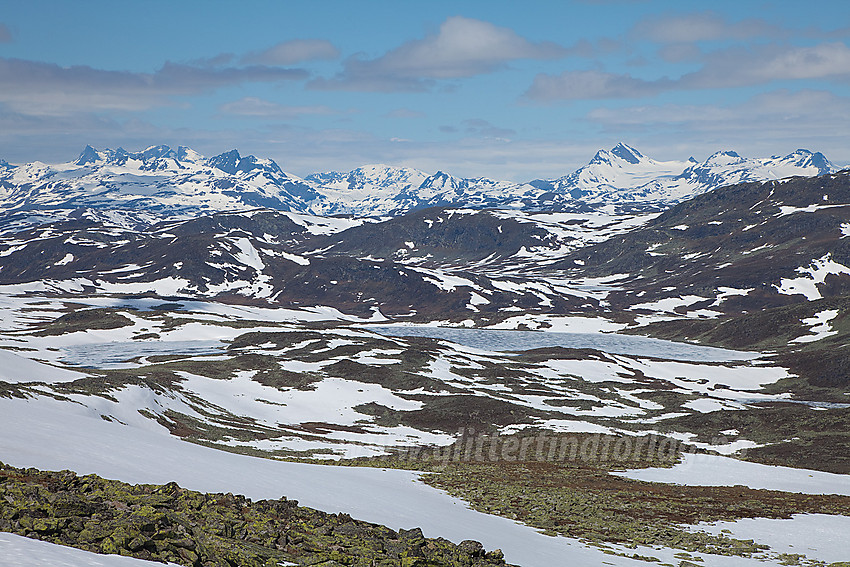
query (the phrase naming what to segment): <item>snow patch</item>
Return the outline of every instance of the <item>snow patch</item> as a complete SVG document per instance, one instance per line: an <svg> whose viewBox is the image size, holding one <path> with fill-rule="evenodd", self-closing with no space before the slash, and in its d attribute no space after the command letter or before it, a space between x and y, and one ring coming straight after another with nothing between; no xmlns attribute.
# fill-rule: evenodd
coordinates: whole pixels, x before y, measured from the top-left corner
<svg viewBox="0 0 850 567"><path fill-rule="evenodd" d="M831 254L828 253L822 257L813 261L809 266L796 268L797 272L806 275L796 278L782 278L779 285L774 285L778 293L789 295L802 294L810 301L823 298L817 287L818 284L823 284L827 276L831 275L850 274L850 268L831 260Z"/></svg>
<svg viewBox="0 0 850 567"><path fill-rule="evenodd" d="M70 547L32 539L14 534L0 532L0 567L149 567L178 566L173 563L166 564L155 561L148 561L124 556L99 554Z"/></svg>
<svg viewBox="0 0 850 567"><path fill-rule="evenodd" d="M55 266L59 266L68 264L74 260L74 255L70 253L67 253L62 259L54 263Z"/></svg>
<svg viewBox="0 0 850 567"><path fill-rule="evenodd" d="M790 342L799 343L805 343L817 341L830 336L837 334L832 328L829 322L838 315L838 310L832 309L817 312L813 317L801 319L802 323L810 327L809 330L810 334L801 336L794 339Z"/></svg>
<svg viewBox="0 0 850 567"><path fill-rule="evenodd" d="M238 247L239 252L233 254L233 258L238 262L254 269L259 272L266 268L259 253L248 238L237 238L229 240Z"/></svg>
<svg viewBox="0 0 850 567"><path fill-rule="evenodd" d="M759 464L720 456L699 454L685 454L681 463L671 468L650 468L611 473L628 478L650 482L670 483L691 486L728 486L743 485L753 489L772 490L810 494L834 494L850 496L850 475L846 475L803 469Z"/></svg>

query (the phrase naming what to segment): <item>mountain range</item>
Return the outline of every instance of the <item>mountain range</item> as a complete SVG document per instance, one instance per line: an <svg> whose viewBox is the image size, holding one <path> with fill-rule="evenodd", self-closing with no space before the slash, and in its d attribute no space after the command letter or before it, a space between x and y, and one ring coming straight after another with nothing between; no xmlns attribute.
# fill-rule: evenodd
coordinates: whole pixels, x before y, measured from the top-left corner
<svg viewBox="0 0 850 567"><path fill-rule="evenodd" d="M207 159L188 147L153 146L137 153L124 150L97 150L88 145L73 162L49 165L37 162L16 166L0 162L0 208L7 211L67 210L76 208L119 209L183 218L203 213L240 210L256 207L315 215L396 216L414 210L435 206L583 212L598 210L613 212L657 211L720 186L749 181L763 181L796 175L811 176L834 172L838 169L821 154L801 149L783 157L746 158L730 151L717 152L701 163L691 158L685 162L655 160L621 143L610 150L600 150L586 166L557 179L519 183L481 178L459 178L441 171L430 175L415 169L370 164L346 173L333 172L312 174L303 179L283 171L272 159L241 156L236 149Z"/></svg>
<svg viewBox="0 0 850 567"><path fill-rule="evenodd" d="M843 537L850 507L846 478L850 460L850 171L838 171L822 154L799 150L787 156L756 159L720 151L704 161L659 162L623 144L597 153L587 166L558 179L513 183L380 166L297 178L269 160L230 151L207 159L188 148L156 146L141 152L87 148L75 162L0 166L0 456L10 479L36 479L35 467L93 472L147 485L139 489L161 504L179 480L196 489L230 492L269 485L261 497L295 497L332 514L336 526L317 535L362 534L347 513L392 526L379 529L392 557L409 551L402 564L424 566L424 535L454 538L469 557L537 566L573 561L577 564L713 566L738 565L823 565L846 556L823 554L822 540ZM44 511L9 512L24 501L17 494L0 500L0 530L104 552L120 552L198 566L179 527L136 537L103 538L64 516L54 524ZM291 560L304 543L316 565L356 564L345 545L326 550L312 540L275 537L250 543L282 548ZM735 521L789 521L793 533L806 534L811 516L822 522L816 537L777 543ZM64 514L70 493L64 488L48 510ZM179 537L181 553L168 555L162 541ZM79 491L89 501L93 477L80 477ZM645 481L670 472L677 486ZM704 526L720 521L725 531L712 536ZM202 543L210 534L194 528L191 535ZM227 538L241 534L239 516ZM372 468L321 466L320 461ZM388 486L391 472L408 474ZM72 475L55 472L63 487ZM233 496L192 496L216 501Z"/></svg>

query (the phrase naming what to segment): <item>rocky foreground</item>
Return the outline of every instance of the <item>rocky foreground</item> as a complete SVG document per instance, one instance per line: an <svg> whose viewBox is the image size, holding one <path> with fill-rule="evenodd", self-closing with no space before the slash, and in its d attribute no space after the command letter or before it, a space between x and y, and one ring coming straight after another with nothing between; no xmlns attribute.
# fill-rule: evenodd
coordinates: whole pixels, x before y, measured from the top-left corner
<svg viewBox="0 0 850 567"><path fill-rule="evenodd" d="M285 499L252 501L238 494L205 494L185 489L174 483L163 485L132 485L91 475L79 476L70 471L48 472L32 469L17 469L0 463L0 530L98 553L117 554L196 567L253 567L291 564L333 566L337 565L426 567L449 566L485 567L506 565L500 550L485 552L480 543L468 540L455 544L441 538L425 538L419 528L395 531L387 527L356 520L345 514L330 514L298 505L297 501Z"/></svg>

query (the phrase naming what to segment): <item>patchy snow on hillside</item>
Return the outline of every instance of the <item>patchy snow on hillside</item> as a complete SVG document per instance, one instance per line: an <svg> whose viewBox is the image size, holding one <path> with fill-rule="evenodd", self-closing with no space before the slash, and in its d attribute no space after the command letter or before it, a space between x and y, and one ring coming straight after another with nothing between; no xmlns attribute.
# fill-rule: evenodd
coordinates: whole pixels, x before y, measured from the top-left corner
<svg viewBox="0 0 850 567"><path fill-rule="evenodd" d="M810 318L804 318L800 321L805 325L809 326L809 334L798 337L792 340L793 343L805 343L817 341L830 336L837 334L832 328L830 324L831 320L838 316L839 311L834 309L820 311Z"/></svg>
<svg viewBox="0 0 850 567"><path fill-rule="evenodd" d="M753 489L774 490L810 494L836 494L850 496L850 475L846 475L794 468L753 463L720 456L699 454L685 454L681 463L671 468L646 468L614 473L624 477L642 481L668 483L690 486L729 486L742 485Z"/></svg>
<svg viewBox="0 0 850 567"><path fill-rule="evenodd" d="M807 266L803 266L796 269L797 273L806 274L797 278L782 278L780 284L774 286L779 293L789 295L802 294L810 301L823 298L816 285L823 284L829 275L850 274L850 268L832 260L830 253L813 261Z"/></svg>

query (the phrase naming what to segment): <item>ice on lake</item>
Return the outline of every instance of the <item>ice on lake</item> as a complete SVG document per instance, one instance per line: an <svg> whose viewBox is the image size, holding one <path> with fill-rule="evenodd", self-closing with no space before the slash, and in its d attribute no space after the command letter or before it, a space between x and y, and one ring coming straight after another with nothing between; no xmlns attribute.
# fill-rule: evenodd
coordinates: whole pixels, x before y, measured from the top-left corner
<svg viewBox="0 0 850 567"><path fill-rule="evenodd" d="M122 366L135 358L160 355L179 355L194 356L220 353L226 345L218 340L204 340L166 341L159 340L155 341L120 341L97 343L87 343L64 346L61 361L69 365L91 368L113 368Z"/></svg>
<svg viewBox="0 0 850 567"><path fill-rule="evenodd" d="M645 337L612 333L573 333L509 330L460 328L425 326L368 326L367 329L383 335L427 337L441 339L465 346L490 351L521 351L541 348L560 347L578 349L592 349L615 354L699 362L722 362L750 360L760 357L759 353L724 349Z"/></svg>

